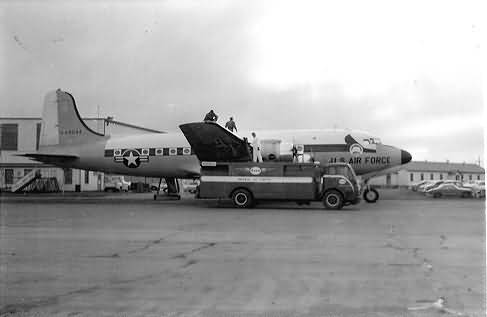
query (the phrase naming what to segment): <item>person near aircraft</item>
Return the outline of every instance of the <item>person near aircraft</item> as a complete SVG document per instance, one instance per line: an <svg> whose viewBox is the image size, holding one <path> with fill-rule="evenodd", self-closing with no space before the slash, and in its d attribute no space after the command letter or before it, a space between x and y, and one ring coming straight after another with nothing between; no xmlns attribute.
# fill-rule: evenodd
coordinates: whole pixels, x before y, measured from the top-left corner
<svg viewBox="0 0 487 317"><path fill-rule="evenodd" d="M260 139L257 137L255 132L252 132L252 136L253 138L252 142L253 154L253 162L263 162L262 156L261 153L262 146L261 145Z"/></svg>
<svg viewBox="0 0 487 317"><path fill-rule="evenodd" d="M230 117L228 122L225 124L225 128L226 128L231 131L234 132L235 129L235 132L237 132L237 128L234 119L233 121L233 117Z"/></svg>
<svg viewBox="0 0 487 317"><path fill-rule="evenodd" d="M209 121L216 122L218 119L218 117L213 110L209 110L211 111L207 113L204 118L204 121Z"/></svg>

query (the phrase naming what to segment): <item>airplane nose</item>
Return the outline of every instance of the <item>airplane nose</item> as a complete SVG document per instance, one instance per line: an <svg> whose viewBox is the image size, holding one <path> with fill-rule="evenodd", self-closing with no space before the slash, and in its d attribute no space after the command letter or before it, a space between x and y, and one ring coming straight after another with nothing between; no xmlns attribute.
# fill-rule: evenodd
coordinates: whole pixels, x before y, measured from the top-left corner
<svg viewBox="0 0 487 317"><path fill-rule="evenodd" d="M410 153L406 151L402 150L401 151L401 164L405 164L411 161L412 157Z"/></svg>

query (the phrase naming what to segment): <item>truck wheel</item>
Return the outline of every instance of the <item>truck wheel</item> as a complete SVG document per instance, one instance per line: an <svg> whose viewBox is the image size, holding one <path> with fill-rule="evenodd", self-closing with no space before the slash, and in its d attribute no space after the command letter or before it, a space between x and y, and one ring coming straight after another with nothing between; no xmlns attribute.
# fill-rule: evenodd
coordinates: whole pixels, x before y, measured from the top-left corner
<svg viewBox="0 0 487 317"><path fill-rule="evenodd" d="M378 191L373 188L369 189L365 189L363 195L364 200L368 202L369 203L374 203L379 199L379 195Z"/></svg>
<svg viewBox="0 0 487 317"><path fill-rule="evenodd" d="M323 202L326 209L330 209L337 210L341 209L343 206L343 198L340 192L339 192L335 190L331 190L326 192L323 198Z"/></svg>
<svg viewBox="0 0 487 317"><path fill-rule="evenodd" d="M236 189L232 194L232 201L236 208L250 208L253 204L253 199L252 195L248 190L244 189Z"/></svg>

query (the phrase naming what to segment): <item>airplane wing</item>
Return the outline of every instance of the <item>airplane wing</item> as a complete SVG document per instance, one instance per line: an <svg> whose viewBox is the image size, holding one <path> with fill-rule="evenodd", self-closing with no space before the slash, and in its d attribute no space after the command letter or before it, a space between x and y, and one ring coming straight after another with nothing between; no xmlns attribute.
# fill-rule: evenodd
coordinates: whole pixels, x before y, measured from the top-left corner
<svg viewBox="0 0 487 317"><path fill-rule="evenodd" d="M179 126L200 161L251 161L251 156L250 147L247 142L246 138L242 139L225 128L214 122L196 122L192 123L183 124Z"/></svg>
<svg viewBox="0 0 487 317"><path fill-rule="evenodd" d="M39 153L26 153L24 154L16 154L16 156L18 156L27 157L40 162L47 163L55 164L56 163L65 163L74 161L80 158L76 155L55 154Z"/></svg>

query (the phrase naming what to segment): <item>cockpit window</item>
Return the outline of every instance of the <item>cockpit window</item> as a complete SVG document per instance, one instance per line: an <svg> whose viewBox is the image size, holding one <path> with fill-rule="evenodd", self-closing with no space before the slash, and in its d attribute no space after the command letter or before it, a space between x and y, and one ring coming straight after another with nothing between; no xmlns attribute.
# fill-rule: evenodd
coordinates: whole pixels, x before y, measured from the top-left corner
<svg viewBox="0 0 487 317"><path fill-rule="evenodd" d="M363 141L363 145L378 144L382 144L381 140L379 139L381 138L374 138L370 137L372 138L364 138Z"/></svg>

